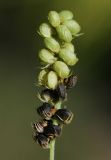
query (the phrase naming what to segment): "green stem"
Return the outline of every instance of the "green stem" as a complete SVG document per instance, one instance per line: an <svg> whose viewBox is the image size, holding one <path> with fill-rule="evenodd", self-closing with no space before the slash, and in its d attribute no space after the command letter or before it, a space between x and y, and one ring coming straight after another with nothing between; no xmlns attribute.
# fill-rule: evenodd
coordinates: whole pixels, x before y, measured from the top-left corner
<svg viewBox="0 0 111 160"><path fill-rule="evenodd" d="M55 139L51 142L50 147L50 159L48 160L54 160L55 158ZM58 109L62 108L61 107L61 101L60 101L56 103L55 107ZM56 119L55 121L54 119L53 124L56 124L57 125Z"/></svg>

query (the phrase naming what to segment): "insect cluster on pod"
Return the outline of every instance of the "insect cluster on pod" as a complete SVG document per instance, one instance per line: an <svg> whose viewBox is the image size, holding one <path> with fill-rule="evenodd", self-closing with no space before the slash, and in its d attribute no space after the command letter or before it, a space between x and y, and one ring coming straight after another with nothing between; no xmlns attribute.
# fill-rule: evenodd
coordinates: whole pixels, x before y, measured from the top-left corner
<svg viewBox="0 0 111 160"><path fill-rule="evenodd" d="M74 116L74 114L68 109L61 106L60 105L58 109L56 105L60 102L62 103L61 104L67 100L67 90L70 89L75 86L76 82L77 82L77 78L72 72L70 67L74 66L78 61L78 58L75 52L75 50L74 46L72 42L73 39L78 36L81 29L80 25L73 19L73 13L68 10L64 10L60 12L59 13L55 11L50 11L48 15L48 22L44 23L41 24L38 32L40 35L44 40L44 48L40 50L38 55L40 60L44 66L42 67L40 72L38 76L38 85L43 87L43 90L38 94L38 98L41 100L42 104L37 108L37 112L41 118L41 120L32 124L33 132L33 137L34 141L38 143L41 147L45 149L50 148L50 144L53 140L61 135L62 131L64 125L69 124L72 120Z"/></svg>

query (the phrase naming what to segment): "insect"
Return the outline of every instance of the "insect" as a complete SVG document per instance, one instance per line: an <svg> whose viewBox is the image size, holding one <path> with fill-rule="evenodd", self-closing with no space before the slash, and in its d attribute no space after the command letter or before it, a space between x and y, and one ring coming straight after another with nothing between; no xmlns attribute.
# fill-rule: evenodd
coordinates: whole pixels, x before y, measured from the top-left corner
<svg viewBox="0 0 111 160"><path fill-rule="evenodd" d="M73 115L73 114L70 110L66 109L61 109L57 110L53 117L55 119L61 123L64 124L68 124L72 121Z"/></svg>
<svg viewBox="0 0 111 160"><path fill-rule="evenodd" d="M32 125L33 129L39 133L43 133L44 132L44 128L53 123L52 122L51 120L44 120L46 119L43 120L39 122L33 123Z"/></svg>
<svg viewBox="0 0 111 160"><path fill-rule="evenodd" d="M47 120L51 120L50 119L54 114L56 112L56 108L50 104L48 103L43 103L43 105L38 108L37 109L38 114L43 118Z"/></svg>
<svg viewBox="0 0 111 160"><path fill-rule="evenodd" d="M66 100L67 98L67 94L65 85L63 83L59 83L59 84L56 90L57 90L59 97L60 98L63 100Z"/></svg>
<svg viewBox="0 0 111 160"><path fill-rule="evenodd" d="M67 89L69 89L75 86L77 82L77 76L72 75L69 77L64 79L64 83Z"/></svg>
<svg viewBox="0 0 111 160"><path fill-rule="evenodd" d="M35 132L34 131L33 137L34 141L38 143L42 148L47 149L49 148L50 139L43 134L44 133L39 133L39 134Z"/></svg>
<svg viewBox="0 0 111 160"><path fill-rule="evenodd" d="M48 125L44 130L44 134L49 138L52 140L56 137L59 137L61 135L62 131L62 129L60 125L55 125L51 124L53 125Z"/></svg>

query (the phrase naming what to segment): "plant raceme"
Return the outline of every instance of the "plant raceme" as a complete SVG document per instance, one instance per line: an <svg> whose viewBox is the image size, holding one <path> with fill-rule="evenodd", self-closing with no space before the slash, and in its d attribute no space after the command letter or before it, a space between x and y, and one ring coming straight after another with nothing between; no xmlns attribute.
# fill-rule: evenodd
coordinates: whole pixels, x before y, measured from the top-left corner
<svg viewBox="0 0 111 160"><path fill-rule="evenodd" d="M73 19L73 13L68 10L64 10L59 13L55 11L50 11L48 15L48 22L40 24L39 31L38 30L39 35L43 38L44 42L44 48L39 51L38 55L42 65L44 65L44 67L42 67L40 72L38 76L38 84L43 87L43 90L38 95L38 96L42 103L37 109L37 112L41 118L41 120L32 124L33 130L33 138L41 147L45 149L50 148L50 150L54 150L54 146L55 145L51 146L51 143L55 141L55 139L61 135L62 131L64 125L68 124L72 121L73 115L73 114L69 109L62 107L62 103L67 100L67 90L75 86L75 85L77 81L77 77L76 76L72 74L72 70L71 67L75 65L78 61L77 55L75 54L75 50L74 46L72 42L73 39L78 36L81 29L80 25L74 20ZM51 151L52 155L53 151ZM54 159L50 158L50 160ZM53 155L50 156L53 157Z"/></svg>

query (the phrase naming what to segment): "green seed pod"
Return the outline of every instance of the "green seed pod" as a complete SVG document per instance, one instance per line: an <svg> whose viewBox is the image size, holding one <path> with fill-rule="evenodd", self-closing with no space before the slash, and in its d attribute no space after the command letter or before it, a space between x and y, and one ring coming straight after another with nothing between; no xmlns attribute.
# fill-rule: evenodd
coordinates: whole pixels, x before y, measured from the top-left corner
<svg viewBox="0 0 111 160"><path fill-rule="evenodd" d="M53 65L54 72L55 71L58 75L59 77L63 78L63 79L68 77L70 72L69 68L68 67L64 62L60 61L56 61Z"/></svg>
<svg viewBox="0 0 111 160"><path fill-rule="evenodd" d="M44 62L48 64L53 64L57 59L58 58L54 57L52 53L46 49L41 49L39 53L39 58Z"/></svg>
<svg viewBox="0 0 111 160"><path fill-rule="evenodd" d="M45 38L44 41L45 44L47 48L51 50L53 52L58 53L60 49L60 45L59 44L54 38L50 37L49 38Z"/></svg>
<svg viewBox="0 0 111 160"><path fill-rule="evenodd" d="M78 60L78 59L74 53L75 52L72 52L68 49L61 49L59 53L60 58L63 59L66 64L72 66L76 64Z"/></svg>
<svg viewBox="0 0 111 160"><path fill-rule="evenodd" d="M54 71L50 71L47 76L47 84L48 88L53 89L55 89L58 83L58 79L57 75Z"/></svg>
<svg viewBox="0 0 111 160"><path fill-rule="evenodd" d="M42 35L44 37L50 37L52 33L52 29L51 29L50 25L49 25L46 23L42 23L39 28L40 35Z"/></svg>
<svg viewBox="0 0 111 160"><path fill-rule="evenodd" d="M62 47L62 48L70 50L72 52L76 51L75 50L74 45L71 43L64 43Z"/></svg>
<svg viewBox="0 0 111 160"><path fill-rule="evenodd" d="M69 29L64 25L59 25L56 29L59 37L60 39L66 42L71 42L72 38L72 35Z"/></svg>
<svg viewBox="0 0 111 160"><path fill-rule="evenodd" d="M59 14L55 11L50 11L48 15L48 19L50 23L53 27L56 27L60 25L60 19Z"/></svg>
<svg viewBox="0 0 111 160"><path fill-rule="evenodd" d="M45 70L45 69L41 71L38 76L38 84L41 85L45 85L46 81L46 75L47 77L48 70Z"/></svg>
<svg viewBox="0 0 111 160"><path fill-rule="evenodd" d="M69 21L65 21L64 24L65 25L66 25L72 34L72 35L76 36L75 35L80 32L81 28L79 24L74 20L67 20Z"/></svg>
<svg viewBox="0 0 111 160"><path fill-rule="evenodd" d="M59 13L59 14L61 22L63 22L69 20L73 18L73 13L71 11L67 10L64 10Z"/></svg>

